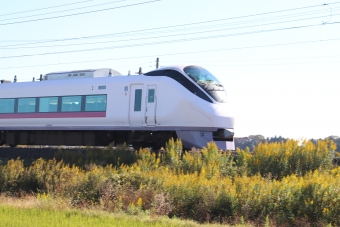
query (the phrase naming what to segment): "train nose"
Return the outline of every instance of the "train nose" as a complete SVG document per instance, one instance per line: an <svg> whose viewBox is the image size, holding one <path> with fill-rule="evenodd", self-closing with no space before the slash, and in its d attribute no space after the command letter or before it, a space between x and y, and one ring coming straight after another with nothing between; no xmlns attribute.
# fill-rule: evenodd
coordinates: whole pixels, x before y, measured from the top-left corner
<svg viewBox="0 0 340 227"><path fill-rule="evenodd" d="M228 105L224 104L216 104L218 105L214 105L213 108L212 119L214 127L216 127L226 129L234 129L234 117L231 116ZM224 132L228 134L230 132Z"/></svg>

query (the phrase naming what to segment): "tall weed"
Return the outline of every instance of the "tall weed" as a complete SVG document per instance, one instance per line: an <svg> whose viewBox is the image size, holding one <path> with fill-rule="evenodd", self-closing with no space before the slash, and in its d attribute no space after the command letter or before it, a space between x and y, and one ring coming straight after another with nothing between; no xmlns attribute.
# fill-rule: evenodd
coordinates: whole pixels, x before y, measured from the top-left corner
<svg viewBox="0 0 340 227"><path fill-rule="evenodd" d="M340 200L340 168L332 165L334 142L326 140L315 143L308 141L301 142L292 140L280 143L265 143L257 145L252 153L247 150L238 150L234 153L219 151L215 143L208 143L204 149L183 152L181 141L170 139L164 151L157 155L146 149L132 151L125 147L120 150L109 148L106 153L102 150L87 151L86 155L75 153L60 154L59 158L65 157L67 161L39 159L30 166L25 168L22 160L10 160L6 165L0 166L0 191L14 194L21 191L47 193L45 194L68 198L74 206L81 207L96 206L106 210L124 212L131 214L159 214L193 219L202 222L213 222L228 223L251 222L263 226L267 225L289 226L300 225L304 226L330 224L339 226ZM122 162L126 157L132 157L132 160ZM71 166L73 161L78 164Z"/></svg>

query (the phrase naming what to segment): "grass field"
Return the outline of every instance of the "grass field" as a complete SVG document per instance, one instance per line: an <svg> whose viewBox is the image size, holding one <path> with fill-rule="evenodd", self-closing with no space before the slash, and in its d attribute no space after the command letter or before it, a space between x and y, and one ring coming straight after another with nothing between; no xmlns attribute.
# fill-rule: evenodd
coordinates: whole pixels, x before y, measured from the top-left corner
<svg viewBox="0 0 340 227"><path fill-rule="evenodd" d="M146 226L157 227L175 226L202 227L216 227L222 225L211 224L201 225L192 221L175 219L171 219L167 217L155 217L153 218L148 215L134 216L121 213L115 214L107 212L95 210L81 210L71 209L65 205L66 203L55 200L43 201L33 197L29 197L22 199L9 198L4 196L0 196L0 226L7 227L78 227L93 226L100 227L104 227L108 226L113 227L117 226L122 227L142 227ZM242 227L247 225L238 225Z"/></svg>
<svg viewBox="0 0 340 227"><path fill-rule="evenodd" d="M39 208L20 208L9 206L0 205L0 226L13 227L38 227L36 226L43 227L59 226L66 227L73 227L94 226L99 227L114 226L125 227L141 226L139 227L148 226L162 227L165 226L178 226L178 223L163 223L159 220L153 221L145 221L137 220L134 218L130 218L127 216L115 217L111 217L106 215L86 212L76 211L50 210L46 210Z"/></svg>

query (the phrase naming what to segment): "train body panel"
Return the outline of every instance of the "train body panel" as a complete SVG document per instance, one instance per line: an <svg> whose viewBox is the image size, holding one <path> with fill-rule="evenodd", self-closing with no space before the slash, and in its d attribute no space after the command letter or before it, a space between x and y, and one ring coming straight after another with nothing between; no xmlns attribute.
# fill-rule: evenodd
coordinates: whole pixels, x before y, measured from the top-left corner
<svg viewBox="0 0 340 227"><path fill-rule="evenodd" d="M229 116L225 104L212 101L208 102L201 98L174 79L166 76L149 76L145 75L123 76L116 75L111 77L86 78L78 79L54 79L36 82L5 83L0 85L0 131L5 132L27 131L29 135L33 131L52 131L56 133L75 130L80 132L89 131L111 132L115 133L128 132L123 137L134 136L135 131L140 132L144 131L149 133L162 131L167 132L177 132L178 137L193 138L193 142L184 142L189 146L203 147L209 141L217 139L217 141L232 141L234 124L233 118ZM50 108L55 104L55 111L43 111L43 99L49 101ZM4 112L4 104L11 110L11 105L15 105L13 111ZM224 138L225 132L220 130L229 130L232 134ZM34 108L30 111L21 111L21 108ZM185 75L180 68L170 67ZM205 132L205 136L200 138L195 135L202 135L198 132ZM68 108L76 108L70 111L63 110L64 106ZM102 102L98 99L105 100L105 109ZM20 104L19 102L27 102L26 106ZM99 108L91 110L95 104ZM164 133L157 137L167 137ZM29 107L30 102L34 103L33 107ZM222 143L221 148L226 148ZM201 89L197 85L195 89Z"/></svg>

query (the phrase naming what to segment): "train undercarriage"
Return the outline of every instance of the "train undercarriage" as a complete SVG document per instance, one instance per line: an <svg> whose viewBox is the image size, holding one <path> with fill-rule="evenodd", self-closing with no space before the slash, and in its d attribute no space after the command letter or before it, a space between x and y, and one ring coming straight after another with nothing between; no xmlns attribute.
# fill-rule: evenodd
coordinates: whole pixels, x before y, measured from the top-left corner
<svg viewBox="0 0 340 227"><path fill-rule="evenodd" d="M11 147L15 147L18 145L48 145L59 146L63 145L68 146L106 146L110 145L115 146L125 143L132 146L136 149L143 147L151 147L158 150L160 147L165 146L165 143L171 138L177 138L175 131L65 131L59 131L47 130L43 131L37 130L32 130L30 131L0 131L0 146L5 144Z"/></svg>

